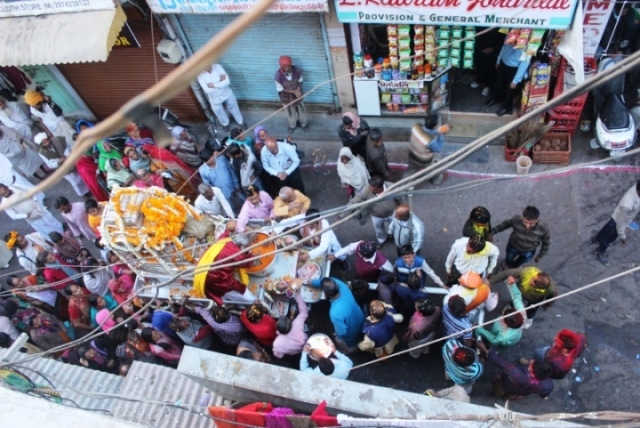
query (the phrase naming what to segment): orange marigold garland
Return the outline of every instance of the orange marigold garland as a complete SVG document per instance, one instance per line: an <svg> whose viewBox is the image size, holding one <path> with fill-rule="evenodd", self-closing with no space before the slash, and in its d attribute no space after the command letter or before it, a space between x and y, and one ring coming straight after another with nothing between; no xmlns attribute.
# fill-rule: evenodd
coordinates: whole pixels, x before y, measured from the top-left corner
<svg viewBox="0 0 640 428"><path fill-rule="evenodd" d="M14 247L17 239L18 233L17 231L11 231L9 235L10 235L10 237L6 244L7 249L12 250Z"/></svg>

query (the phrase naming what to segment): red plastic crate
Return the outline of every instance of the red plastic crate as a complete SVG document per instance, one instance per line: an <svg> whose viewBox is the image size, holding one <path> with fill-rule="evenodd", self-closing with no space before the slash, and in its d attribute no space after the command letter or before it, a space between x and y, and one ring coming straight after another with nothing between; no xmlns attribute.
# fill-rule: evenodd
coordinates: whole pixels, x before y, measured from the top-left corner
<svg viewBox="0 0 640 428"><path fill-rule="evenodd" d="M526 156L530 156L530 150L525 148L516 149L512 149L508 148L505 143L505 159L506 161L515 162L519 156L525 155Z"/></svg>
<svg viewBox="0 0 640 428"><path fill-rule="evenodd" d="M582 115L583 106L577 107L572 107L564 104L551 109L547 112L550 117L556 117L562 119L578 118Z"/></svg>
<svg viewBox="0 0 640 428"><path fill-rule="evenodd" d="M560 65L560 69L558 75L555 87L554 89L553 98L555 98L562 94L564 90L564 74L568 66L566 59L562 57ZM583 107L589 94L588 92L577 97L572 99L565 104L567 105L571 105L575 107ZM584 59L585 64L589 63L594 71L597 67L596 59L588 57Z"/></svg>

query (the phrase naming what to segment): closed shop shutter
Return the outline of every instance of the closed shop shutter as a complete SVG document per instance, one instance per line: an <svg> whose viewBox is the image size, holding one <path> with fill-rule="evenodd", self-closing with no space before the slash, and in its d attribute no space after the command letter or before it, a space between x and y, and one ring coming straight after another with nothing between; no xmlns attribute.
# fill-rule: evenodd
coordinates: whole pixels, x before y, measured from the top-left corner
<svg viewBox="0 0 640 428"><path fill-rule="evenodd" d="M155 50L158 43L164 37L161 31L155 24L153 31L153 41L150 22L128 20L129 24L140 44L140 48L113 49L106 62L67 64L57 66L79 95L99 119L105 119L136 95L142 92L156 83L156 66L157 68L157 80L161 79L175 69L176 65L164 63ZM169 108L182 122L199 122L207 120L191 89L187 89L162 106ZM154 56L156 61L154 66Z"/></svg>
<svg viewBox="0 0 640 428"><path fill-rule="evenodd" d="M278 60L281 55L291 56L294 64L302 69L304 78L303 91L308 91L320 83L330 81L331 75L320 21L322 15L310 13L277 14L267 13L253 26L245 31L223 55L219 62L226 70L231 80L231 86L237 98L242 101L273 103L281 104L274 83L274 76L279 67ZM235 19L238 15L208 15L192 14L190 15L179 15L178 19L193 51L200 49L213 36ZM333 107L335 87L333 81L323 85L305 98L305 103L327 104Z"/></svg>

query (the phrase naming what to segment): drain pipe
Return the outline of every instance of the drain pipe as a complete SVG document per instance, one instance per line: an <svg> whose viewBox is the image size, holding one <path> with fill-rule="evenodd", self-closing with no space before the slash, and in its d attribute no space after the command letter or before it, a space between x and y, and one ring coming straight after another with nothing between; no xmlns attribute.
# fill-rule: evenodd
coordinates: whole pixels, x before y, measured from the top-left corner
<svg viewBox="0 0 640 428"><path fill-rule="evenodd" d="M189 45L186 36L183 31L182 28L175 15L169 15L163 17L159 22L161 25L164 32L178 47L183 57L182 62L193 55L193 51ZM215 116L214 116L206 94L205 94L197 81L190 82L190 86L195 96L202 108L210 123L215 124Z"/></svg>

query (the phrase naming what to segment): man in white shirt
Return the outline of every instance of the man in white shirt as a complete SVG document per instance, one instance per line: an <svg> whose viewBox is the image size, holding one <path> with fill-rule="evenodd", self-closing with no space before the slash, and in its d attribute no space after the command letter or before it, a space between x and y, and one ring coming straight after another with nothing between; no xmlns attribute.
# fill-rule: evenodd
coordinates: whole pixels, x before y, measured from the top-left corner
<svg viewBox="0 0 640 428"><path fill-rule="evenodd" d="M203 71L197 77L198 82L208 97L212 109L224 131L228 132L230 121L225 106L234 119L243 129L247 129L240 111L236 97L230 87L230 80L223 67L219 64L214 63L209 71Z"/></svg>
<svg viewBox="0 0 640 428"><path fill-rule="evenodd" d="M68 146L63 153L60 153L46 133L42 132L35 135L34 141L40 148L38 153L46 166L51 170L55 170L60 167L70 153ZM89 193L89 189L79 174L75 171L72 171L67 174L64 177L71 185L79 197ZM53 137L55 138L62 139L59 137Z"/></svg>
<svg viewBox="0 0 640 428"><path fill-rule="evenodd" d="M7 101L4 97L0 97L0 122L6 126L15 130L28 140L32 139L32 132L31 128L33 125L33 121L21 108L16 102Z"/></svg>
<svg viewBox="0 0 640 428"><path fill-rule="evenodd" d="M470 237L466 237L456 240L452 246L446 260L445 265L449 281L449 285L453 285L457 283L460 276L468 272L476 272L483 278L487 278L496 266L498 257L500 253L498 247L491 243L486 241L479 235L473 235Z"/></svg>
<svg viewBox="0 0 640 428"><path fill-rule="evenodd" d="M26 236L20 234L16 232L16 236L14 245L19 263L24 269L32 275L36 275L38 271L36 263L38 254L44 250L50 251L52 248L48 246L39 233L32 233ZM6 242L10 242L12 231L4 237Z"/></svg>
<svg viewBox="0 0 640 428"><path fill-rule="evenodd" d="M62 224L49 212L45 206L38 202L32 197L21 201L4 210L8 216L14 220L23 219L27 221L33 229L46 239L50 232L64 233ZM26 192L14 186L10 188L6 185L0 184L0 193L3 205L7 205L21 199Z"/></svg>
<svg viewBox="0 0 640 428"><path fill-rule="evenodd" d="M305 194L304 186L299 168L300 160L293 145L285 142L279 142L268 136L265 141L265 145L261 151L261 158L264 170L269 174L279 179L275 180L278 184L278 191L285 186L291 187Z"/></svg>
<svg viewBox="0 0 640 428"><path fill-rule="evenodd" d="M235 218L235 215L229 203L220 189L216 187L210 186L204 183L203 183L198 186L198 190L200 194L196 199L194 205L204 213L216 216L221 216L231 218Z"/></svg>

